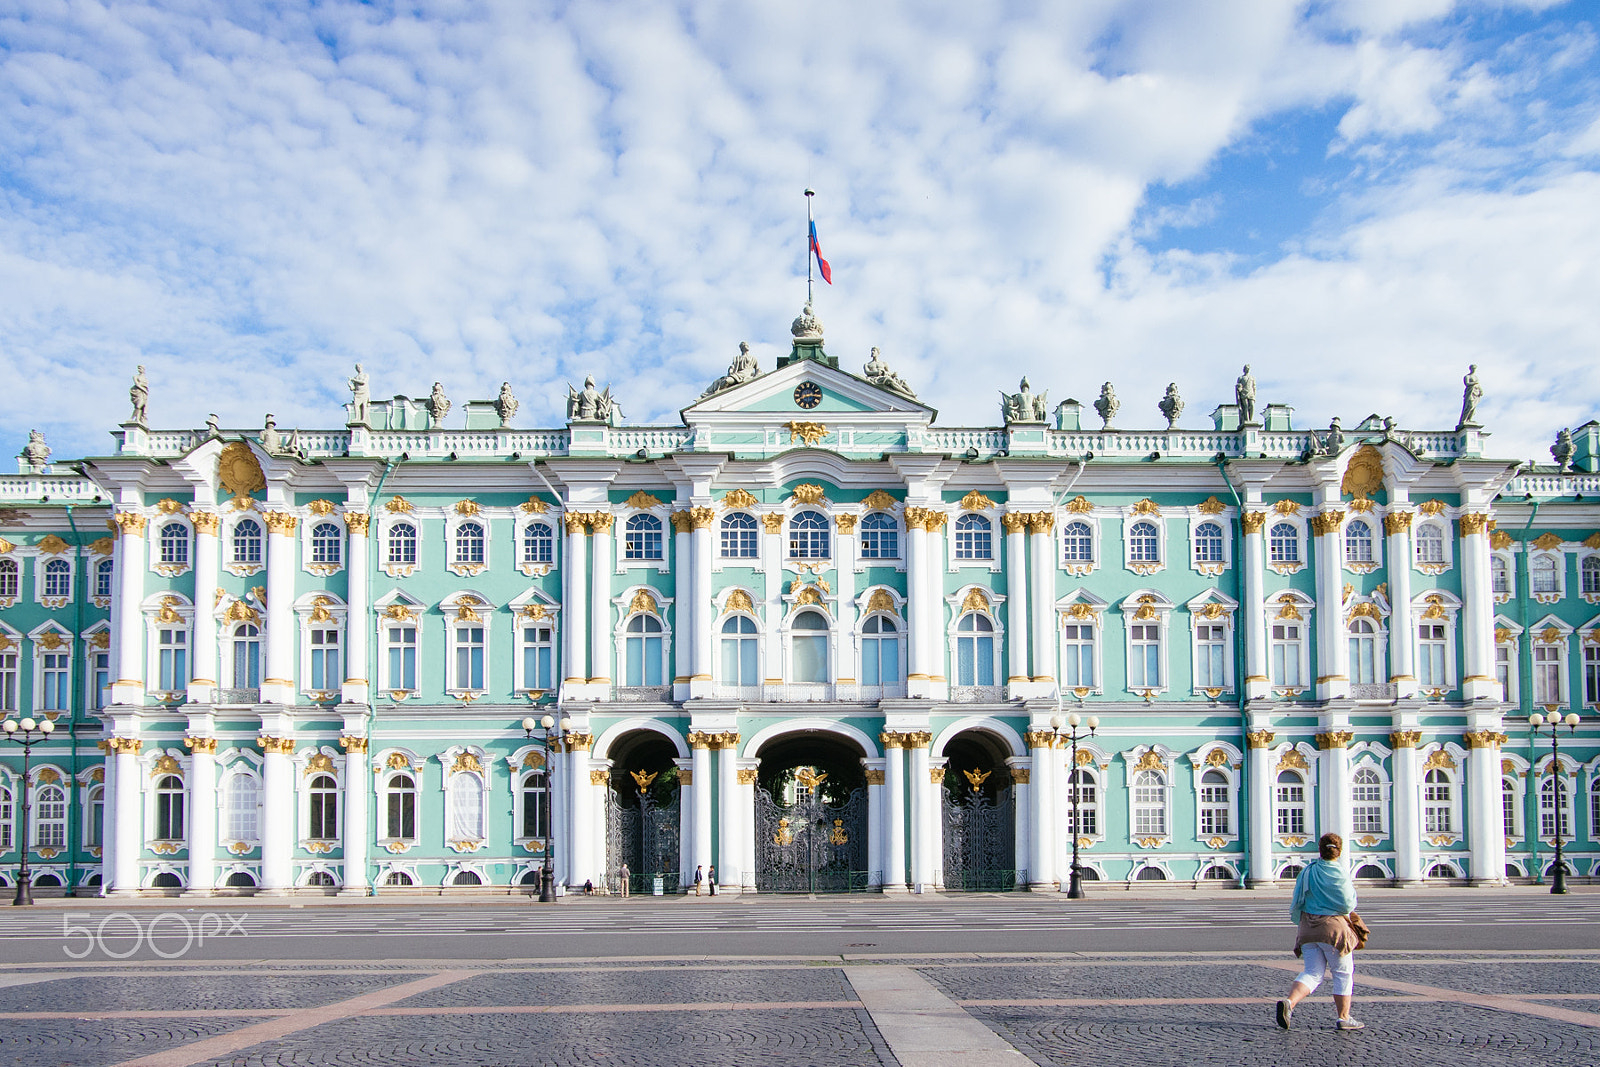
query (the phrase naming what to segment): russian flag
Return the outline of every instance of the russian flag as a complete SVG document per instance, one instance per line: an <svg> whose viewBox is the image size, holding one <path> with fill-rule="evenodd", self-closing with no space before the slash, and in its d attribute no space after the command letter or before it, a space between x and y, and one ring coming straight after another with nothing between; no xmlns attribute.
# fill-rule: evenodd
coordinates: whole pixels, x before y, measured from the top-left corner
<svg viewBox="0 0 1600 1067"><path fill-rule="evenodd" d="M831 268L827 260L822 257L815 224L812 220L809 225L809 251L816 259L820 273L825 282L831 285Z"/></svg>

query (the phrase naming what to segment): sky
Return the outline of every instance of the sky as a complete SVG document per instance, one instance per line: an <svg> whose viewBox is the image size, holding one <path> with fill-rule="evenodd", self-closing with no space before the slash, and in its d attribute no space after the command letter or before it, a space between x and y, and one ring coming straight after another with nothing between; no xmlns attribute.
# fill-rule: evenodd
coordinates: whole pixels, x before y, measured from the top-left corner
<svg viewBox="0 0 1600 1067"><path fill-rule="evenodd" d="M1119 427L1153 428L1169 381L1187 402L1180 426L1205 427L1248 361L1264 402L1292 404L1297 427L1390 414L1409 429L1454 427L1468 364L1477 364L1492 455L1545 461L1556 430L1600 415L1600 12L1589 3L1548 0L1142 0L875 2L418 0L414 3L0 0L0 382L0 447L16 452L40 428L60 458L107 453L136 364L147 366L154 427L257 426L270 410L282 428L339 426L354 363L366 364L374 397L425 396L436 379L461 410L509 381L522 403L517 426L560 425L568 383L611 382L629 423L671 424L748 342L770 370L805 297L807 186L834 281L815 296L830 353L858 374L874 345L948 425L992 425L1022 373L1051 398L1091 402L1108 379L1122 402Z"/></svg>

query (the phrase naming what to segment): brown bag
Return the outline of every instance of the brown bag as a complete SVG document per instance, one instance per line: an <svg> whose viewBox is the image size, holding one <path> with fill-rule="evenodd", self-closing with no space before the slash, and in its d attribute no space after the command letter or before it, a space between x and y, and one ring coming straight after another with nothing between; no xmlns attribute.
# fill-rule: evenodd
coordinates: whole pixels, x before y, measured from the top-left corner
<svg viewBox="0 0 1600 1067"><path fill-rule="evenodd" d="M1370 929L1356 912L1351 912L1346 918L1357 940L1356 949L1360 950L1365 948L1371 933Z"/></svg>

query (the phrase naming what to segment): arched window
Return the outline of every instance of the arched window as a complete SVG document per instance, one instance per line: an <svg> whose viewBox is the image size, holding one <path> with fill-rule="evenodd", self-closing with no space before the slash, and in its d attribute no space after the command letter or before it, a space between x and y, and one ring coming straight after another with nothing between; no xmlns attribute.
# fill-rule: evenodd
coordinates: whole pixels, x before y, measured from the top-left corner
<svg viewBox="0 0 1600 1067"><path fill-rule="evenodd" d="M1357 834L1383 835L1384 831L1384 814L1382 782L1377 772L1369 767L1356 770L1351 780L1352 818L1352 831Z"/></svg>
<svg viewBox="0 0 1600 1067"><path fill-rule="evenodd" d="M17 561L13 559L0 559L0 598L16 598L19 594L19 567Z"/></svg>
<svg viewBox="0 0 1600 1067"><path fill-rule="evenodd" d="M311 562L315 564L336 565L341 564L343 536L338 525L330 522L315 524L311 532Z"/></svg>
<svg viewBox="0 0 1600 1067"><path fill-rule="evenodd" d="M452 880L452 884L458 886L474 886L483 884L482 878L478 873L468 870L461 870L456 873Z"/></svg>
<svg viewBox="0 0 1600 1067"><path fill-rule="evenodd" d="M1388 873L1382 866L1374 864L1363 864L1356 872L1355 877L1360 878L1369 878L1384 879L1388 878Z"/></svg>
<svg viewBox="0 0 1600 1067"><path fill-rule="evenodd" d="M721 656L723 685L756 686L761 684L758 661L758 629L754 620L744 614L726 618L721 627Z"/></svg>
<svg viewBox="0 0 1600 1067"><path fill-rule="evenodd" d="M416 835L416 787L414 779L409 774L397 774L389 779L386 788L385 838L397 840L414 839Z"/></svg>
<svg viewBox="0 0 1600 1067"><path fill-rule="evenodd" d="M224 843L243 842L248 845L259 840L260 783L256 775L245 773L236 773L225 779L221 799L223 818L220 823Z"/></svg>
<svg viewBox="0 0 1600 1067"><path fill-rule="evenodd" d="M549 837L550 815L548 778L543 768L528 772L522 779L520 788L519 821L520 837L526 839L541 839Z"/></svg>
<svg viewBox="0 0 1600 1067"><path fill-rule="evenodd" d="M1307 836L1307 817L1305 780L1296 770L1283 770L1278 774L1276 792L1277 808L1276 819L1277 833L1281 836Z"/></svg>
<svg viewBox="0 0 1600 1067"><path fill-rule="evenodd" d="M449 796L451 807L450 829L448 840L479 840L484 837L483 818L484 811L482 781L475 773L464 771L453 776L450 781Z"/></svg>
<svg viewBox="0 0 1600 1067"><path fill-rule="evenodd" d="M189 533L187 528L182 522L170 522L160 528L158 544L160 564L182 566L189 564Z"/></svg>
<svg viewBox="0 0 1600 1067"><path fill-rule="evenodd" d="M899 631L897 621L889 615L876 614L867 618L863 624L862 665L861 684L871 686L894 686L900 683Z"/></svg>
<svg viewBox="0 0 1600 1067"><path fill-rule="evenodd" d="M1133 524L1128 533L1129 561L1137 563L1160 563L1159 540L1158 529L1154 523L1142 521Z"/></svg>
<svg viewBox="0 0 1600 1067"><path fill-rule="evenodd" d="M1194 554L1196 564L1221 564L1224 560L1224 544L1222 527L1218 523L1207 521L1198 525L1194 532Z"/></svg>
<svg viewBox="0 0 1600 1067"><path fill-rule="evenodd" d="M1068 833L1073 837L1098 835L1098 784L1094 772L1081 767L1072 771L1069 777L1066 818ZM1073 795L1076 791L1077 811L1077 822L1073 817Z"/></svg>
<svg viewBox="0 0 1600 1067"><path fill-rule="evenodd" d="M1135 836L1164 836L1167 832L1167 782L1164 774L1155 770L1146 770L1137 773L1133 780L1132 810Z"/></svg>
<svg viewBox="0 0 1600 1067"><path fill-rule="evenodd" d="M1584 595L1600 595L1600 556L1590 556L1583 559L1580 567L1581 583L1581 590Z"/></svg>
<svg viewBox="0 0 1600 1067"><path fill-rule="evenodd" d="M1592 781L1590 792L1590 817L1591 839L1600 839L1600 775Z"/></svg>
<svg viewBox="0 0 1600 1067"><path fill-rule="evenodd" d="M551 526L541 522L530 523L524 530L522 545L522 563L527 564L548 564L553 562L554 548L554 534Z"/></svg>
<svg viewBox="0 0 1600 1067"><path fill-rule="evenodd" d="M311 872L306 878L305 885L315 887L330 887L336 884L334 878L330 872L323 870Z"/></svg>
<svg viewBox="0 0 1600 1067"><path fill-rule="evenodd" d="M1291 522L1277 522L1271 528L1269 534L1269 560L1273 563L1293 564L1300 562L1298 530Z"/></svg>
<svg viewBox="0 0 1600 1067"><path fill-rule="evenodd" d="M387 538L387 562L392 565L412 565L418 562L418 541L417 528L409 522L398 522L390 527Z"/></svg>
<svg viewBox="0 0 1600 1067"><path fill-rule="evenodd" d="M1370 563L1374 561L1374 540L1372 528L1366 521L1357 519L1349 523L1345 531L1345 557L1347 563Z"/></svg>
<svg viewBox="0 0 1600 1067"><path fill-rule="evenodd" d="M1199 833L1202 838L1230 834L1231 814L1230 783L1227 776L1220 770L1210 768L1201 775L1199 793Z"/></svg>
<svg viewBox="0 0 1600 1067"><path fill-rule="evenodd" d="M802 511L792 517L789 524L789 559L825 559L831 556L828 524L825 515L814 511Z"/></svg>
<svg viewBox="0 0 1600 1067"><path fill-rule="evenodd" d="M860 527L860 556L865 559L899 559L898 542L898 526L893 516L885 513L875 513L865 516Z"/></svg>
<svg viewBox="0 0 1600 1067"><path fill-rule="evenodd" d="M247 518L241 520L234 526L232 534L232 562L236 564L261 564L263 557L263 535L261 525L254 519Z"/></svg>
<svg viewBox="0 0 1600 1067"><path fill-rule="evenodd" d="M1491 578L1492 592L1496 594L1507 595L1511 594L1511 581L1509 561L1504 556L1496 555L1491 557Z"/></svg>
<svg viewBox="0 0 1600 1067"><path fill-rule="evenodd" d="M312 779L309 791L309 817L308 838L314 840L335 840L339 839L338 824L338 786L334 777L326 774L320 774Z"/></svg>
<svg viewBox="0 0 1600 1067"><path fill-rule="evenodd" d="M310 647L310 690L321 692L339 691L343 678L340 668L340 655L341 633L336 626L317 626L309 631Z"/></svg>
<svg viewBox="0 0 1600 1067"><path fill-rule="evenodd" d="M12 795L8 786L0 783L0 853L8 852L13 846L13 822L14 812Z"/></svg>
<svg viewBox="0 0 1600 1067"><path fill-rule="evenodd" d="M34 817L33 848L65 848L67 815L66 794L61 785L47 784L38 788L34 795L35 812ZM181 822L181 804L179 810Z"/></svg>
<svg viewBox="0 0 1600 1067"><path fill-rule="evenodd" d="M182 780L174 775L166 775L158 780L156 790L156 830L155 837L160 840L181 840L184 836L184 786Z"/></svg>
<svg viewBox="0 0 1600 1067"><path fill-rule="evenodd" d="M1571 819L1570 788L1565 770L1559 775L1549 775L1548 770L1540 788L1540 837L1551 841L1557 834L1557 798L1559 794L1560 802L1559 833L1563 839L1571 838Z"/></svg>
<svg viewBox="0 0 1600 1067"><path fill-rule="evenodd" d="M720 530L720 550L723 558L757 558L759 551L759 541L758 524L754 516L744 512L732 512L722 519Z"/></svg>
<svg viewBox="0 0 1600 1067"><path fill-rule="evenodd" d="M1441 526L1432 522L1419 525L1416 531L1415 540L1416 561L1420 564L1441 564L1445 563L1444 534Z"/></svg>
<svg viewBox="0 0 1600 1067"><path fill-rule="evenodd" d="M108 598L112 596L114 571L114 560L106 559L97 564L95 570L94 596L98 598Z"/></svg>
<svg viewBox="0 0 1600 1067"><path fill-rule="evenodd" d="M415 884L413 879L410 874L404 871L394 870L388 873L385 877L384 883L386 886L405 887L413 886Z"/></svg>
<svg viewBox="0 0 1600 1067"><path fill-rule="evenodd" d="M1159 868L1152 865L1147 865L1138 870L1134 880L1162 881L1166 880L1166 875L1164 871Z"/></svg>
<svg viewBox="0 0 1600 1067"><path fill-rule="evenodd" d="M255 624L241 623L234 628L232 639L232 687L236 689L256 689L260 688L261 637L259 628Z"/></svg>
<svg viewBox="0 0 1600 1067"><path fill-rule="evenodd" d="M71 579L72 573L71 564L65 560L55 559L47 562L44 567L43 596L47 598L71 598Z"/></svg>
<svg viewBox="0 0 1600 1067"><path fill-rule="evenodd" d="M659 686L663 684L663 626L660 620L650 614L636 614L627 621L625 632L625 666L624 685L631 687Z"/></svg>
<svg viewBox="0 0 1600 1067"><path fill-rule="evenodd" d="M1089 525L1082 521L1073 521L1064 526L1062 534L1064 562L1070 564L1085 564L1093 562L1093 535Z"/></svg>
<svg viewBox="0 0 1600 1067"><path fill-rule="evenodd" d="M987 616L973 611L962 616L957 625L956 658L957 686L993 686L995 682L994 661L994 624Z"/></svg>
<svg viewBox="0 0 1600 1067"><path fill-rule="evenodd" d="M644 514L637 514L630 517L625 524L624 558L630 560L663 560L663 527L660 519L652 515Z"/></svg>
<svg viewBox="0 0 1600 1067"><path fill-rule="evenodd" d="M1378 661L1377 650L1377 631L1372 621L1364 617L1357 617L1350 622L1348 639L1351 678L1352 684L1374 684L1377 680Z"/></svg>
<svg viewBox="0 0 1600 1067"><path fill-rule="evenodd" d="M1542 555L1534 557L1530 565L1530 581L1531 591L1535 594L1556 594L1560 592L1559 573L1556 558Z"/></svg>
<svg viewBox="0 0 1600 1067"><path fill-rule="evenodd" d="M801 683L823 683L829 681L829 627L827 619L820 612L806 611L796 615L791 625L791 650L792 670L791 681Z"/></svg>
<svg viewBox="0 0 1600 1067"><path fill-rule="evenodd" d="M973 514L963 514L955 521L955 559L988 560L992 558L992 530L989 521L982 516Z"/></svg>
<svg viewBox="0 0 1600 1067"><path fill-rule="evenodd" d="M458 564L483 564L486 560L486 538L484 526L477 522L463 522L457 528L455 534L455 553L454 562Z"/></svg>

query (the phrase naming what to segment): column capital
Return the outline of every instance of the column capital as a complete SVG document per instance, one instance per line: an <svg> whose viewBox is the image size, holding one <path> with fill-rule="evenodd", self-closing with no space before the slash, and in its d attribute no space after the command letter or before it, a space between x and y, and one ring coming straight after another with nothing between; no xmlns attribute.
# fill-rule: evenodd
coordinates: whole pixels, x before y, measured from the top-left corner
<svg viewBox="0 0 1600 1067"><path fill-rule="evenodd" d="M190 520L197 534L201 534L209 536L216 536L219 530L221 517L218 513L210 511L193 511L190 516Z"/></svg>
<svg viewBox="0 0 1600 1067"><path fill-rule="evenodd" d="M591 749L594 739L592 733L575 731L565 734L565 742L569 752L587 751Z"/></svg>
<svg viewBox="0 0 1600 1067"><path fill-rule="evenodd" d="M184 736L183 743L195 754L201 754L214 755L217 750L217 739L213 737Z"/></svg>
<svg viewBox="0 0 1600 1067"><path fill-rule="evenodd" d="M691 749L712 749L717 747L716 740L718 735L696 730L690 730L687 739Z"/></svg>
<svg viewBox="0 0 1600 1067"><path fill-rule="evenodd" d="M346 512L343 517L348 530L351 535L365 537L368 533L371 514L364 512Z"/></svg>
<svg viewBox="0 0 1600 1067"><path fill-rule="evenodd" d="M709 529L716 521L716 512L714 508L703 506L691 507L688 512L694 530Z"/></svg>
<svg viewBox="0 0 1600 1067"><path fill-rule="evenodd" d="M1025 740L1029 748L1041 748L1048 749L1053 748L1056 736L1053 731L1043 730L1033 730L1026 733Z"/></svg>
<svg viewBox="0 0 1600 1067"><path fill-rule="evenodd" d="M123 536L143 537L147 522L146 516L134 512L120 511L114 514L108 523L108 527L115 530Z"/></svg>
<svg viewBox="0 0 1600 1067"><path fill-rule="evenodd" d="M901 733L903 747L909 749L925 749L931 746L932 734L928 731L907 731Z"/></svg>
<svg viewBox="0 0 1600 1067"><path fill-rule="evenodd" d="M587 519L593 533L598 534L609 534L614 522L614 517L611 513L596 511L588 514Z"/></svg>
<svg viewBox="0 0 1600 1067"><path fill-rule="evenodd" d="M590 781L591 785L600 786L608 785L610 780L610 771L607 769L590 769Z"/></svg>
<svg viewBox="0 0 1600 1067"><path fill-rule="evenodd" d="M1241 525L1244 535L1258 535L1262 533L1268 514L1264 511L1245 511L1241 516Z"/></svg>
<svg viewBox="0 0 1600 1067"><path fill-rule="evenodd" d="M1053 512L1047 511L1026 513L1026 522L1029 532L1033 534L1049 534L1053 531L1054 517Z"/></svg>
<svg viewBox="0 0 1600 1067"><path fill-rule="evenodd" d="M1248 747L1252 749L1264 749L1274 743L1275 733L1269 730L1254 730L1247 734Z"/></svg>
<svg viewBox="0 0 1600 1067"><path fill-rule="evenodd" d="M1393 536L1407 532L1411 529L1414 513L1410 511L1390 511L1384 518L1385 535Z"/></svg>
<svg viewBox="0 0 1600 1067"><path fill-rule="evenodd" d="M1322 750L1345 749L1353 739L1353 732L1348 730L1337 730L1316 734L1315 738L1318 748Z"/></svg>
<svg viewBox="0 0 1600 1067"><path fill-rule="evenodd" d="M744 786L748 785L752 786L757 784L758 778L758 771L754 768L741 768L736 771L736 780L739 785ZM877 784L882 784L882 771L869 771L867 773L869 784L872 784L872 776L875 772L878 776Z"/></svg>
<svg viewBox="0 0 1600 1067"><path fill-rule="evenodd" d="M930 784L942 785L945 778L946 767L930 767L929 772Z"/></svg>
<svg viewBox="0 0 1600 1067"><path fill-rule="evenodd" d="M690 510L679 510L671 513L670 521L676 533L689 533L693 528L693 519Z"/></svg>
<svg viewBox="0 0 1600 1067"><path fill-rule="evenodd" d="M1472 731L1464 734L1464 738L1470 749L1491 748L1498 748L1504 745L1508 740L1507 735L1494 731Z"/></svg>
<svg viewBox="0 0 1600 1067"><path fill-rule="evenodd" d="M143 739L133 738L113 737L97 743L97 747L103 752L118 754L131 754L136 755L142 750Z"/></svg>
<svg viewBox="0 0 1600 1067"><path fill-rule="evenodd" d="M840 535L848 535L854 533L858 520L858 516L851 514L835 514L835 521L837 530Z"/></svg>
<svg viewBox="0 0 1600 1067"><path fill-rule="evenodd" d="M562 517L566 532L570 535L575 535L585 533L588 527L588 515L580 512L568 512Z"/></svg>
<svg viewBox="0 0 1600 1067"><path fill-rule="evenodd" d="M1492 522L1488 514L1482 512L1472 513L1460 514L1458 521L1461 536L1464 537L1488 533L1492 526Z"/></svg>
<svg viewBox="0 0 1600 1067"><path fill-rule="evenodd" d="M368 738L352 735L341 735L339 739L340 746L348 753L363 754L368 751Z"/></svg>
<svg viewBox="0 0 1600 1067"><path fill-rule="evenodd" d="M1389 736L1391 749L1411 748L1415 749L1419 744L1422 736L1420 730L1401 730L1391 732Z"/></svg>
<svg viewBox="0 0 1600 1067"><path fill-rule="evenodd" d="M1007 512L1001 516L1002 525L1007 533L1018 533L1025 532L1028 518L1027 513L1021 512Z"/></svg>
<svg viewBox="0 0 1600 1067"><path fill-rule="evenodd" d="M897 749L901 749L905 747L902 734L894 731L885 731L880 733L879 739L880 743L885 750Z"/></svg>
<svg viewBox="0 0 1600 1067"><path fill-rule="evenodd" d="M735 731L729 732L719 732L711 736L709 747L719 749L735 749L741 741L741 735Z"/></svg>
<svg viewBox="0 0 1600 1067"><path fill-rule="evenodd" d="M294 751L295 742L291 736L278 737L262 735L257 737L257 745L262 748L265 753L291 755Z"/></svg>
<svg viewBox="0 0 1600 1067"><path fill-rule="evenodd" d="M293 536L298 524L298 518L289 512L281 511L269 511L262 517L269 532L285 536Z"/></svg>
<svg viewBox="0 0 1600 1067"><path fill-rule="evenodd" d="M1344 520L1344 513L1337 509L1328 509L1317 515L1312 516L1310 520L1311 533L1313 537L1320 537L1338 532Z"/></svg>

